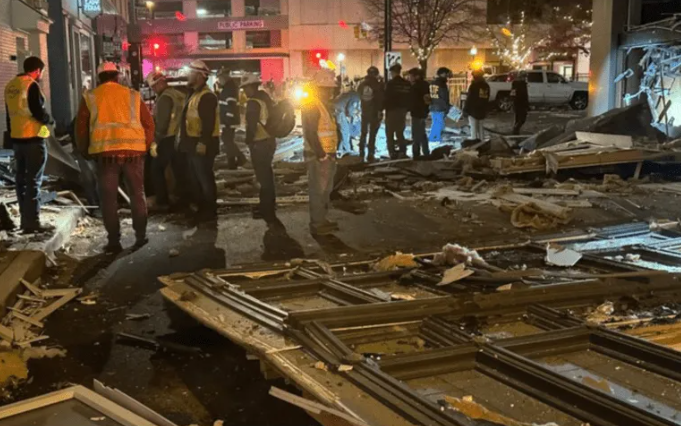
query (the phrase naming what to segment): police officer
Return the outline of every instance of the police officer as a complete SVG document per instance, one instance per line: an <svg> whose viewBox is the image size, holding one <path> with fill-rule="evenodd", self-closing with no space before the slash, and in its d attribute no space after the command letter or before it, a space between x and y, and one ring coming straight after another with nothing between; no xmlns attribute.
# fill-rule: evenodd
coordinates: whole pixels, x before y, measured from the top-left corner
<svg viewBox="0 0 681 426"><path fill-rule="evenodd" d="M23 63L24 73L17 76L8 83L5 89L5 96L7 116L7 127L16 163L16 190L21 219L21 228L24 233L37 233L50 230L52 227L41 225L39 218L40 206L39 198L41 185L47 158L46 138L50 136L50 132L47 126L55 123L44 107L45 98L39 86L45 65L39 57L29 57Z"/></svg>
<svg viewBox="0 0 681 426"><path fill-rule="evenodd" d="M188 86L190 93L187 102L184 107L180 124L180 136L179 151L186 154L191 178L194 188L195 200L198 205L198 221L214 221L217 217L217 187L213 168L215 159L219 151L220 124L218 98L207 85L208 77L211 71L203 61L197 60L189 64Z"/></svg>
<svg viewBox="0 0 681 426"><path fill-rule="evenodd" d="M431 101L430 108L432 120L432 124L429 139L430 142L442 142L442 134L445 128L447 114L451 108L448 81L452 74L451 70L445 67L438 69L436 78L431 85L431 94L430 92Z"/></svg>
<svg viewBox="0 0 681 426"><path fill-rule="evenodd" d="M220 110L220 120L222 131L221 137L223 145L223 151L227 154L228 169L235 169L244 164L246 160L244 155L235 143L235 132L240 123L240 114L238 102L239 92L239 88L235 81L230 75L228 70L223 69L218 76L219 85L221 89L218 95Z"/></svg>
<svg viewBox="0 0 681 426"><path fill-rule="evenodd" d="M170 209L170 201L165 174L167 167L172 164L175 154L175 142L185 101L185 95L178 90L169 86L165 74L158 72L152 72L147 77L147 82L149 86L157 95L153 113L155 124L155 140L151 147L151 156L154 157L152 164L152 175L157 209L162 211ZM174 177L179 178L177 171Z"/></svg>
<svg viewBox="0 0 681 426"><path fill-rule="evenodd" d="M153 118L137 91L132 90L118 83L119 72L115 63L105 62L99 66L97 72L100 85L95 89L84 93L76 121L76 136L78 148L83 155L93 157L97 165L101 207L104 224L108 234L108 244L104 250L111 253L122 251L118 211L118 190L120 174L124 176L131 203L132 216L136 239L135 247L139 248L149 242L146 236L147 210L144 186L144 167L146 154L154 141L154 125Z"/></svg>
<svg viewBox="0 0 681 426"><path fill-rule="evenodd" d="M358 91L361 101L362 118L361 123L360 150L360 158L364 161L367 147L367 136L369 137L368 152L368 156L367 160L371 162L375 161L375 150L376 138L382 119L382 114L385 89L379 78L380 73L377 67L373 66L367 70L367 75L359 86Z"/></svg>
<svg viewBox="0 0 681 426"><path fill-rule="evenodd" d="M396 159L399 157L407 158L406 145L404 134L406 123L406 117L409 110L411 98L411 84L401 76L402 67L399 63L390 67L390 72L391 78L386 87L385 95L386 125L387 145L391 159Z"/></svg>
<svg viewBox="0 0 681 426"><path fill-rule="evenodd" d="M336 123L332 113L334 111L332 99L334 91L336 85L333 72L326 70L316 72L312 86L312 95L303 103L302 112L302 118L304 137L304 154L308 167L309 206L310 210L310 227L312 235L327 235L338 230L337 224L328 220L327 217L336 169L336 155L338 140Z"/></svg>
<svg viewBox="0 0 681 426"><path fill-rule="evenodd" d="M529 108L529 97L527 79L527 74L525 71L521 71L512 83L512 89L511 94L514 103L515 121L513 131L513 135L519 135L522 127L525 123L527 119Z"/></svg>

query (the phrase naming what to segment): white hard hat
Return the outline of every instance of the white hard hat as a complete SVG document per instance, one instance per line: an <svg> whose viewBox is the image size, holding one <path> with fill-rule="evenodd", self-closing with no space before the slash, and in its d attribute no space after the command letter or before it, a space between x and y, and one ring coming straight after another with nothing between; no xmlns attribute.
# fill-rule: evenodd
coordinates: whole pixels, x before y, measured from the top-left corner
<svg viewBox="0 0 681 426"><path fill-rule="evenodd" d="M166 79L166 77L163 73L154 71L147 75L146 80L147 84L151 87Z"/></svg>
<svg viewBox="0 0 681 426"><path fill-rule="evenodd" d="M119 72L119 70L115 63L111 62L104 62L99 65L97 69L97 73L98 75L102 73L109 72Z"/></svg>
<svg viewBox="0 0 681 426"><path fill-rule="evenodd" d="M190 71L193 71L202 73L207 76L207 75L211 73L211 71L209 67L203 61L199 60L195 60L190 63L188 67Z"/></svg>
<svg viewBox="0 0 681 426"><path fill-rule="evenodd" d="M249 85L256 84L260 85L262 83L261 79L257 74L251 73L247 73L243 75L242 80L240 86L242 88Z"/></svg>
<svg viewBox="0 0 681 426"><path fill-rule="evenodd" d="M313 80L314 84L319 87L336 87L335 72L328 70L320 70L315 73Z"/></svg>

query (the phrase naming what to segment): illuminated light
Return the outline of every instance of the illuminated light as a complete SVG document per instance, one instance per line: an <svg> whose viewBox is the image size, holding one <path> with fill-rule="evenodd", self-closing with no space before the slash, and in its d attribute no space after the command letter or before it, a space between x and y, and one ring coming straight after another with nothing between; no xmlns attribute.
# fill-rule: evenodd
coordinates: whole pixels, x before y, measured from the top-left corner
<svg viewBox="0 0 681 426"><path fill-rule="evenodd" d="M199 16L203 16L207 15L208 11L205 9L198 9L197 8L196 13Z"/></svg>
<svg viewBox="0 0 681 426"><path fill-rule="evenodd" d="M160 66L156 66L155 69L158 73L161 69L161 67Z"/></svg>
<svg viewBox="0 0 681 426"><path fill-rule="evenodd" d="M347 23L345 22L347 21L341 20L339 22L340 27L344 29L347 29L348 27Z"/></svg>
<svg viewBox="0 0 681 426"><path fill-rule="evenodd" d="M188 72L190 70L189 66L185 66L187 65L184 66L180 69L184 72Z"/></svg>
<svg viewBox="0 0 681 426"><path fill-rule="evenodd" d="M328 69L328 64L326 60L322 59L319 60L319 65L321 68Z"/></svg>
<svg viewBox="0 0 681 426"><path fill-rule="evenodd" d="M345 54L343 53L339 53L337 56L337 61L339 62L343 62L346 58Z"/></svg>
<svg viewBox="0 0 681 426"><path fill-rule="evenodd" d="M332 70L336 70L337 67L336 66L332 61L328 60L326 62L326 68Z"/></svg>
<svg viewBox="0 0 681 426"><path fill-rule="evenodd" d="M160 48L160 44L158 43L154 43L153 45L153 49L156 50L158 50Z"/></svg>
<svg viewBox="0 0 681 426"><path fill-rule="evenodd" d="M155 5L156 4L152 1L146 1L145 4L147 8L152 9Z"/></svg>
<svg viewBox="0 0 681 426"><path fill-rule="evenodd" d="M177 20L181 21L185 21L186 19L185 15L182 12L176 11L175 14Z"/></svg>
<svg viewBox="0 0 681 426"><path fill-rule="evenodd" d="M473 46L470 50L470 55L474 56L478 54L478 50L476 46Z"/></svg>
<svg viewBox="0 0 681 426"><path fill-rule="evenodd" d="M506 36L506 37L510 37L514 35L513 34L509 29L504 27L504 28L501 29L502 34Z"/></svg>
<svg viewBox="0 0 681 426"><path fill-rule="evenodd" d="M315 55L317 59L321 59L322 57L321 53L316 53L316 55Z"/></svg>
<svg viewBox="0 0 681 426"><path fill-rule="evenodd" d="M484 65L484 62L480 60L476 60L472 62L470 66L473 71L474 69L474 71L483 69Z"/></svg>

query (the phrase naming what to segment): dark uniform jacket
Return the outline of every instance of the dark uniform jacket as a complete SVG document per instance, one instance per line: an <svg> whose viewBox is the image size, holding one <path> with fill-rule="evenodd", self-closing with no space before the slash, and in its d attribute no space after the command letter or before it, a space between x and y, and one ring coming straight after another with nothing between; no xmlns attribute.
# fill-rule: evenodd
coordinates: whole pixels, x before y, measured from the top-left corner
<svg viewBox="0 0 681 426"><path fill-rule="evenodd" d="M367 76L359 86L357 92L361 98L362 115L366 117L379 115L383 109L384 99L384 87L376 78Z"/></svg>
<svg viewBox="0 0 681 426"><path fill-rule="evenodd" d="M430 110L433 112L441 112L448 113L451 107L449 89L447 83L447 78L443 77L439 77L431 83L430 90L431 101Z"/></svg>
<svg viewBox="0 0 681 426"><path fill-rule="evenodd" d="M411 104L411 99L410 95L411 91L411 84L406 80L400 76L390 79L386 86L385 101L385 109L388 111L398 109L408 110Z"/></svg>
<svg viewBox="0 0 681 426"><path fill-rule="evenodd" d="M464 108L464 112L476 119L485 119L487 115L488 107L489 109L490 88L484 78L475 78L469 88Z"/></svg>
<svg viewBox="0 0 681 426"><path fill-rule="evenodd" d="M525 110L529 109L529 101L528 86L526 81L518 80L512 82L512 90L511 94L513 98L514 102L514 106L516 110Z"/></svg>
<svg viewBox="0 0 681 426"><path fill-rule="evenodd" d="M413 118L427 118L429 113L430 95L430 84L423 80L417 80L411 87L411 91L410 95L411 99L410 111Z"/></svg>
<svg viewBox="0 0 681 426"><path fill-rule="evenodd" d="M219 94L218 97L220 108L220 121L222 125L229 127L237 127L240 123L240 115L238 103L239 94L239 90L236 83L233 79L229 79Z"/></svg>

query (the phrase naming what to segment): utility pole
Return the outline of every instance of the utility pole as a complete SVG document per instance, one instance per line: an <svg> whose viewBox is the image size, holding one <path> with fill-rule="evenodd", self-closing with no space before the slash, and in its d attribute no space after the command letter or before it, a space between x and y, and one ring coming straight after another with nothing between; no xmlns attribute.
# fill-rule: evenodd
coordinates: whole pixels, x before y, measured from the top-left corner
<svg viewBox="0 0 681 426"><path fill-rule="evenodd" d="M130 64L131 74L131 85L133 89L140 90L143 78L142 59L141 30L138 24L137 15L137 0L129 0L129 11L130 21L127 32L129 45L128 50L128 63Z"/></svg>
<svg viewBox="0 0 681 426"><path fill-rule="evenodd" d="M388 52L392 51L392 12L391 8L392 0L384 0L385 2L384 6L385 10L384 33L384 56L383 60L384 64L384 71L385 81L387 82L389 78L389 72L386 58Z"/></svg>

